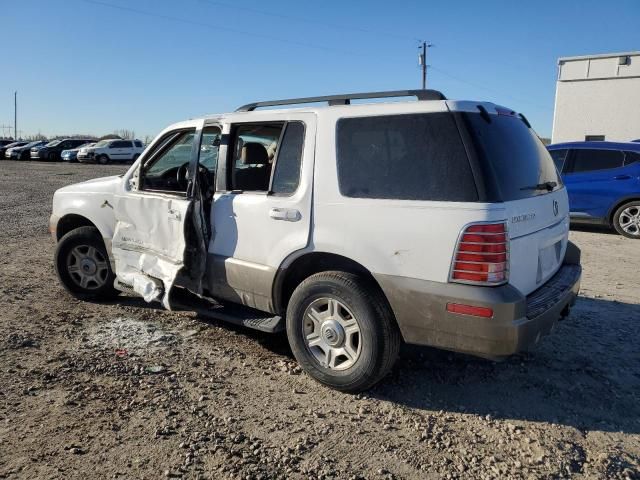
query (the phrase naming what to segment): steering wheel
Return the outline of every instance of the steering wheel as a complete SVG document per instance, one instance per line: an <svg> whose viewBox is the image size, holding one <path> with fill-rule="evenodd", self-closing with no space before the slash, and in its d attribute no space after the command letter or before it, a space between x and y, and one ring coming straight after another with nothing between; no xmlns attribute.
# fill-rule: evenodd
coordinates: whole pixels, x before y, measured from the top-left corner
<svg viewBox="0 0 640 480"><path fill-rule="evenodd" d="M176 180L180 188L186 191L188 186L189 174L189 162L182 164L177 170L176 175Z"/></svg>

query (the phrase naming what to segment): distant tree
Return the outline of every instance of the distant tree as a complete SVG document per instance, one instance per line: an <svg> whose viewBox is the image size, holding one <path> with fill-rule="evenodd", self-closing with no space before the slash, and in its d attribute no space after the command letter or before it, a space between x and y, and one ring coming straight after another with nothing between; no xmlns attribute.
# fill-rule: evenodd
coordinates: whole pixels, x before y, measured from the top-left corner
<svg viewBox="0 0 640 480"><path fill-rule="evenodd" d="M125 129L122 129L114 131L114 134L119 136L122 139L133 140L135 137L135 132L132 130Z"/></svg>
<svg viewBox="0 0 640 480"><path fill-rule="evenodd" d="M116 134L106 134L108 135L104 135L98 138L98 140L104 140L117 139L121 139L123 138Z"/></svg>
<svg viewBox="0 0 640 480"><path fill-rule="evenodd" d="M154 137L150 135L145 135L144 139L143 141L144 145L148 145L153 141Z"/></svg>

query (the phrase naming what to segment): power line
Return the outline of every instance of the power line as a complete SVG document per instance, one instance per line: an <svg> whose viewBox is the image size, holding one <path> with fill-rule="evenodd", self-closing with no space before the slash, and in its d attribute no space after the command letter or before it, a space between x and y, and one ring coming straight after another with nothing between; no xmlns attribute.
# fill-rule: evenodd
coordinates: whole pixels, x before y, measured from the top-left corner
<svg viewBox="0 0 640 480"><path fill-rule="evenodd" d="M83 2L102 6L157 18L169 21L173 21L188 24L219 31L226 31L243 35L266 39L283 43L333 52L348 53L355 55L363 55L363 53L350 51L313 43L297 41L269 35L240 30L232 28L203 22L146 11L131 7L118 5L98 0L82 0Z"/></svg>
<svg viewBox="0 0 640 480"><path fill-rule="evenodd" d="M445 76L450 78L456 81L478 89L484 90L495 95L501 95L499 96L509 97L514 100L536 106L540 111L541 109L539 104L530 100L503 93L503 92L485 86L474 82L470 82L455 75L453 75L442 69L438 67L430 66L430 68L439 72Z"/></svg>
<svg viewBox="0 0 640 480"><path fill-rule="evenodd" d="M371 35L393 37L400 39L414 41L419 41L419 38L394 33L386 31L368 29L354 25L344 25L331 23L313 19L265 11L263 10L240 6L214 0L201 0L210 4L232 9L249 12L261 15L300 22L319 25L330 28L348 31L356 31Z"/></svg>

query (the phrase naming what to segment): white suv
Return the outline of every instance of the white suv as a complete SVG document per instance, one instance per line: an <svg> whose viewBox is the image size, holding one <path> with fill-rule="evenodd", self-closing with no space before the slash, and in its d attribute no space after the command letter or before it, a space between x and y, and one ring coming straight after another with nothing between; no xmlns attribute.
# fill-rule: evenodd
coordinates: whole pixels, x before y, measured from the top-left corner
<svg viewBox="0 0 640 480"><path fill-rule="evenodd" d="M579 249L569 242L568 196L550 156L523 115L489 103L446 100L439 91L423 90L315 97L245 105L235 112L177 123L163 131L124 176L108 177L65 187L55 192L50 228L57 245L55 260L58 277L66 289L78 298L109 298L124 290L173 309L184 309L271 333L285 329L294 355L306 372L322 383L344 391L366 390L390 371L402 341L495 358L510 355L534 344L568 313L577 296L581 274ZM352 99L416 95L418 101L350 105ZM327 101L329 106L261 110L257 108Z"/></svg>
<svg viewBox="0 0 640 480"><path fill-rule="evenodd" d="M82 148L78 151L77 158L78 162L96 162L102 164L106 164L111 162L126 161L134 161L140 156L144 149L143 143L139 140L132 140L110 139L108 140L102 140L96 143L92 146Z"/></svg>

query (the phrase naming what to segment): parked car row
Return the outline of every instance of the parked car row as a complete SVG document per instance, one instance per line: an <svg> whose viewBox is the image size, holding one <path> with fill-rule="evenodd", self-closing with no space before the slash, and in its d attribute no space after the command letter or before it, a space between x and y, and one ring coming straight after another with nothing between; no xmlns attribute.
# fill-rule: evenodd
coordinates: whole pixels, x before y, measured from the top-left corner
<svg viewBox="0 0 640 480"><path fill-rule="evenodd" d="M143 152L144 146L140 140L130 140L112 139L97 141L85 138L68 138L49 141L32 141L34 142L4 140L0 140L0 158L17 160L66 161L74 161L105 164L112 162L133 161Z"/></svg>
<svg viewBox="0 0 640 480"><path fill-rule="evenodd" d="M629 238L640 239L640 142L618 142L593 141L562 143L547 146L566 187L569 197L571 223L594 224L614 228L618 233Z"/></svg>

